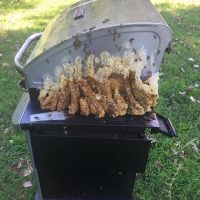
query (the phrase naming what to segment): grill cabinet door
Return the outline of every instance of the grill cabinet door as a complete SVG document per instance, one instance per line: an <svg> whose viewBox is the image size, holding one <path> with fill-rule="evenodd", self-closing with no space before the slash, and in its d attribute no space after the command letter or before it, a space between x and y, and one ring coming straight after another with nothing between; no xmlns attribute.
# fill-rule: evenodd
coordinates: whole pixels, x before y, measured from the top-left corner
<svg viewBox="0 0 200 200"><path fill-rule="evenodd" d="M71 199L92 199L98 197L103 199L107 197L113 197L116 199L129 199L131 196L136 172L144 172L150 146L150 140L146 139L139 139L135 134L131 137L118 137L113 134L107 137L92 138L94 137L79 137L65 136L42 135L31 133L31 142L35 165L38 175L42 193L45 199L62 199L74 197Z"/></svg>

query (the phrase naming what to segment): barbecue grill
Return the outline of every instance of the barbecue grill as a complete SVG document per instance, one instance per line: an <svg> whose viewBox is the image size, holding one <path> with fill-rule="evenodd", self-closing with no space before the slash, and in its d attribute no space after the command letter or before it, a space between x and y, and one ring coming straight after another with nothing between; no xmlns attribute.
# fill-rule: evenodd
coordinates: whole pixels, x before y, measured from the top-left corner
<svg viewBox="0 0 200 200"><path fill-rule="evenodd" d="M160 132L170 137L176 136L175 130L169 119L162 116L153 111L141 116L126 115L114 118L107 116L100 119L93 116L70 115L63 111L45 111L41 109L38 100L39 91L42 86L45 74L53 74L56 66L61 65L63 59L72 60L79 56L85 57L91 52L98 56L102 51L106 51L113 55L119 56L124 54L127 50L134 51L144 47L154 58L154 71L148 65L142 72L141 77L144 81L149 74L158 72L165 52L170 49L171 31L164 20L148 0L95 0L91 1L81 1L71 7L52 20L43 33L36 33L27 39L15 57L15 63L18 71L24 77L20 85L29 91L24 93L13 115L13 125L25 131L27 138L37 185L36 200L43 199L71 199L75 200L90 199L114 199L127 200L131 199L136 173L144 173L152 140L146 135L146 130L156 133ZM39 40L24 66L21 62L24 54L33 42Z"/></svg>

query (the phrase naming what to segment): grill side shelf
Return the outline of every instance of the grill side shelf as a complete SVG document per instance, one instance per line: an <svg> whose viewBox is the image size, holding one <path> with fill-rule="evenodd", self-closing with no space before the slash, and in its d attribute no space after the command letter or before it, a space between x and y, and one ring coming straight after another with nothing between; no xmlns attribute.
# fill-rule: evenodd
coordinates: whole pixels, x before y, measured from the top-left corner
<svg viewBox="0 0 200 200"><path fill-rule="evenodd" d="M26 112L28 105L30 101L30 98L28 93L24 93L21 98L20 101L17 106L14 112L12 117L12 121L13 127L15 131L20 131L22 130L21 123L23 117L25 112Z"/></svg>
<svg viewBox="0 0 200 200"><path fill-rule="evenodd" d="M155 114L157 115L158 122L160 126L160 127L153 130L155 132L160 132L165 135L169 137L177 137L176 131L172 124L172 123L169 118L167 118L159 114Z"/></svg>

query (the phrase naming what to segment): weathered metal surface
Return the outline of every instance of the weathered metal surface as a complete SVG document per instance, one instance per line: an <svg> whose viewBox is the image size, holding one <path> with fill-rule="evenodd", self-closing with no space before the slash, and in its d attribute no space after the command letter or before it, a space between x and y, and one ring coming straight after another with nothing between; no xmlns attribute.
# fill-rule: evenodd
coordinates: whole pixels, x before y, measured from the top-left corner
<svg viewBox="0 0 200 200"><path fill-rule="evenodd" d="M42 85L42 77L47 73L53 76L55 67L62 64L63 57L66 60L73 60L78 56L84 58L91 52L98 56L101 52L106 51L115 56L122 56L127 51L139 50L140 48L144 47L148 53L148 57L153 56L154 58L155 64L154 72L158 72L166 49L168 46L172 38L171 30L163 19L153 6L149 0L98 0L94 1L82 1L68 10L62 13L50 22L27 62L23 73L25 77L27 88L40 88ZM79 13L78 9L84 8L84 14L78 19L74 19L74 13ZM142 77L147 77L151 68L147 65L142 73Z"/></svg>
<svg viewBox="0 0 200 200"><path fill-rule="evenodd" d="M63 12L62 14L54 18L48 26L45 31L42 37L30 59L31 60L51 47L52 47L73 36L77 33L83 33L85 29L87 31L95 26L97 30L98 29L118 25L122 24L139 23L156 23L167 24L164 20L160 15L155 9L149 0L98 0L94 1L90 1L87 3L83 2L71 9ZM85 13L84 17L78 20L74 20L74 12L81 7L85 7Z"/></svg>

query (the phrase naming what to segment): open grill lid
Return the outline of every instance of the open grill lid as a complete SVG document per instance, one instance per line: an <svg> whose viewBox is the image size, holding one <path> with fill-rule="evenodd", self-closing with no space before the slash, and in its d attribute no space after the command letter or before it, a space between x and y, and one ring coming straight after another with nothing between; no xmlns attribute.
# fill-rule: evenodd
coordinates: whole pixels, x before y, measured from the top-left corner
<svg viewBox="0 0 200 200"><path fill-rule="evenodd" d="M29 61L33 59L44 52L50 48L55 46L61 43L66 40L71 38L77 34L84 34L84 32L88 32L89 30L102 29L119 25L126 26L126 25L143 26L151 25L153 26L160 25L163 30L165 25L169 30L169 28L164 20L151 4L149 0L93 0L87 1L80 1L79 5L72 6L69 10L64 11L64 12L57 16L50 22L45 31L37 46L29 59ZM162 38L165 35L161 35Z"/></svg>
<svg viewBox="0 0 200 200"><path fill-rule="evenodd" d="M95 0L91 1L81 1L70 9L61 13L61 14L52 20L43 34L38 34L31 38L29 38L29 44L42 36L28 60L27 64L24 68L19 62L16 62L19 70L25 77L26 83L26 87L33 88L39 88L42 84L42 77L48 73L53 75L56 66L62 64L63 57L73 61L78 55L84 58L91 52L93 52L95 56L99 56L101 52L108 51L111 55L122 56L127 51L137 51L141 48L144 47L148 53L148 57L153 56L155 68L154 72L158 72L166 49L169 45L172 38L170 29L159 13L158 13L149 0ZM146 76L151 68L148 65L143 72L142 76ZM19 57L15 56L20 60Z"/></svg>

